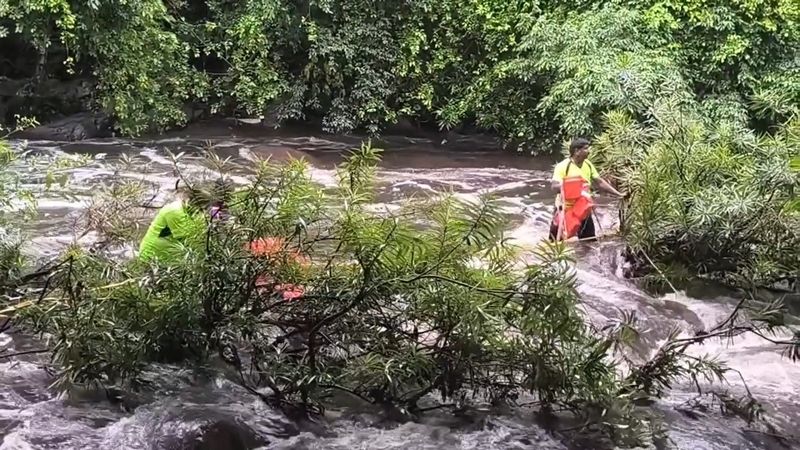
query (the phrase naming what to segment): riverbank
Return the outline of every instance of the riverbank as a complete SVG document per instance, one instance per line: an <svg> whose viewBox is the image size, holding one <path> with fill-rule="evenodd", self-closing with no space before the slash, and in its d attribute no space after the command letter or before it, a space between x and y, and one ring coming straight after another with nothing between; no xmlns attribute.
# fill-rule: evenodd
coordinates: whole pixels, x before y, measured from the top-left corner
<svg viewBox="0 0 800 450"><path fill-rule="evenodd" d="M249 141L269 139L301 137L341 143L351 147L371 138L376 144L391 148L424 146L431 150L480 151L503 151L503 140L495 135L478 131L467 133L456 131L443 131L417 126L407 121L387 128L374 137L364 133L334 134L324 132L319 124L311 122L304 123L292 122L282 125L264 124L258 119L247 119L226 117L193 120L187 125L156 134L145 134L125 141L157 144L177 140L192 142L209 141L213 143L228 140L242 140ZM9 138L66 143L90 142L118 139L111 129L111 120L101 113L83 112L14 133Z"/></svg>

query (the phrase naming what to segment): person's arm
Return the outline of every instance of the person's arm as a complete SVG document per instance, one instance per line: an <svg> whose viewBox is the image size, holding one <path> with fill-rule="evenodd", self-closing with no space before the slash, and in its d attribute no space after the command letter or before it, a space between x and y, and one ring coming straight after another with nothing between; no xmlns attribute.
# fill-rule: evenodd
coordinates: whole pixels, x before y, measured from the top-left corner
<svg viewBox="0 0 800 450"><path fill-rule="evenodd" d="M621 198L625 196L612 186L612 185L602 178L598 177L599 178L595 178L595 186L599 189L616 196Z"/></svg>
<svg viewBox="0 0 800 450"><path fill-rule="evenodd" d="M594 186L596 188L611 194L620 198L625 196L621 193L610 184L605 179L601 178L595 167L592 163L587 161L590 166L592 183Z"/></svg>
<svg viewBox="0 0 800 450"><path fill-rule="evenodd" d="M565 172L565 168L564 168L559 164L555 166L553 175L551 181L551 189L556 192L560 192L563 178L567 175L563 172Z"/></svg>

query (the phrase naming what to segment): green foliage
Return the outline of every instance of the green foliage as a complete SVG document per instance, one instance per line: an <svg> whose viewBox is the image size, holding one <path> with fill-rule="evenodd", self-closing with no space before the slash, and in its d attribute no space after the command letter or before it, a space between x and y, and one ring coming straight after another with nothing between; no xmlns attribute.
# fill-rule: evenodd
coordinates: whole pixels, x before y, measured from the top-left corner
<svg viewBox="0 0 800 450"><path fill-rule="evenodd" d="M779 122L785 121L792 117L800 116L800 65L790 65L765 74L760 80L756 91L753 97L754 106L759 116Z"/></svg>
<svg viewBox="0 0 800 450"><path fill-rule="evenodd" d="M35 212L35 199L31 190L23 186L23 177L20 172L19 156L20 150L12 147L5 139L12 132L22 128L27 124L35 124L34 120L18 118L19 126L13 130L6 130L0 126L0 227L6 228L22 222L31 217Z"/></svg>
<svg viewBox="0 0 800 450"><path fill-rule="evenodd" d="M73 8L81 17L80 35L76 37L77 57L88 59L94 63L100 94L99 101L103 107L115 114L120 130L126 134L138 134L149 129L162 130L168 126L184 123L183 103L190 99L199 98L206 92L206 78L189 64L190 46L174 33L172 26L174 19L168 12L164 2L151 0L132 2L124 1L102 2L74 2Z"/></svg>
<svg viewBox="0 0 800 450"><path fill-rule="evenodd" d="M83 217L81 225L85 233L94 232L101 239L95 243L95 248L115 248L130 243L142 236L142 231L147 225L146 221L150 218L151 210L146 208L156 194L144 181L118 176L120 169L130 169L134 164L139 171L146 170L140 162L123 156L118 164L113 177L107 182L100 184L93 189L94 193ZM115 212L126 211L124 215Z"/></svg>
<svg viewBox="0 0 800 450"><path fill-rule="evenodd" d="M800 153L796 118L771 135L758 136L734 122L708 120L691 108L684 108L668 103L654 112L653 121L646 125L639 124L623 113L607 114L608 128L596 144L596 159L609 172L615 175L622 186L634 194L625 209L626 239L645 265L651 264L645 258L651 258L663 267L676 265L688 268L690 272L710 275L743 286L773 285L784 282L794 283L798 277L800 240L798 216L793 212L800 176L790 170L789 161Z"/></svg>
<svg viewBox="0 0 800 450"><path fill-rule="evenodd" d="M787 117L785 109L797 103L798 6L790 0L724 2L713 0L583 2L579 3L482 0L428 0L407 2L250 0L238 2L215 0L204 2L15 0L0 10L0 16L17 24L11 31L41 50L57 44L68 51L64 64L80 73L91 73L98 79L98 103L116 115L120 130L129 134L185 123L184 104L189 101L206 103L211 113L267 116L278 124L293 119L320 121L325 130L340 133L363 129L373 133L402 119L445 128L473 127L497 132L511 143L538 151L572 134L598 132L603 112L622 107L637 116L647 113L647 100L680 90L687 97L733 101L747 120L758 118L763 129ZM779 97L781 107L765 114L763 102Z"/></svg>
<svg viewBox="0 0 800 450"><path fill-rule="evenodd" d="M15 163L17 159L17 152L4 140L5 134L0 141L0 289L4 292L7 285L18 277L23 264L21 252L22 237L17 226L14 226L21 217L31 213L34 207L34 200L30 192L21 186L21 179L15 170Z"/></svg>
<svg viewBox="0 0 800 450"><path fill-rule="evenodd" d="M699 86L699 93L702 97L716 93L734 91L746 96L752 93L762 76L782 61L792 62L796 66L796 57L800 40L800 7L792 0L753 1L693 0L665 1L644 0L640 1L620 1L621 4L642 8L649 26L655 31L667 35L684 57L686 74Z"/></svg>
<svg viewBox="0 0 800 450"><path fill-rule="evenodd" d="M30 301L16 308L16 324L48 335L61 389L76 384L105 385L137 382L139 373L152 361L202 361L215 354L238 371L241 383L270 402L322 408L335 393L348 393L369 402L420 414L432 399L458 407L482 401L513 403L522 393L534 394L545 407L561 406L602 427L628 427L634 416L616 394L620 387L614 364L606 358L610 343L602 334L593 337L576 308L578 299L570 259L563 246L545 246L537 253L539 263L523 266L503 235L507 219L491 197L465 203L452 196L410 199L397 213L376 213L369 204L378 152L365 144L339 168L339 189L326 190L312 182L306 163L296 160L280 166L262 160L250 182L230 199L231 220L211 223L183 245L184 257L168 264L118 260L106 245L87 252L76 247L67 249L58 265L48 275L44 289L30 290ZM140 192L108 187L94 205L134 204ZM130 209L90 208L94 223L117 215L139 220ZM254 255L246 244L262 236L275 238L273 251ZM122 235L116 225L94 231L112 230L105 242L116 242ZM302 286L300 299L286 298L287 286Z"/></svg>
<svg viewBox="0 0 800 450"><path fill-rule="evenodd" d="M174 20L164 3L157 0L131 1L10 0L8 9L0 12L0 19L8 18L16 24L15 31L30 39L40 51L44 51L57 39L67 49L67 56L63 63L71 70L88 66L92 68L92 75L97 78L98 104L116 115L120 131L127 134L136 134L153 129L157 130L184 122L183 102L200 97L206 92L204 75L196 71L189 63L190 46L173 32L170 25Z"/></svg>
<svg viewBox="0 0 800 450"><path fill-rule="evenodd" d="M279 1L249 0L241 2L208 1L200 14L195 9L199 7L193 2L178 3L173 13L178 33L191 49L193 60L197 61L204 67L210 83L204 94L210 104L211 112L237 110L252 115L264 114L277 99L282 98L288 91L290 74L283 58L289 58L298 50L296 41L300 29L292 30L298 25L290 15L294 8L282 5Z"/></svg>
<svg viewBox="0 0 800 450"><path fill-rule="evenodd" d="M796 193L792 199L788 206L788 210L796 213L800 213L800 197ZM790 162L790 169L796 174L800 173L800 156L794 156Z"/></svg>
<svg viewBox="0 0 800 450"><path fill-rule="evenodd" d="M546 413L556 409L570 411L590 430L606 433L622 446L642 445L658 431L651 417L636 410L633 399L662 396L678 380L723 380L728 370L722 362L687 355L687 348L706 339L752 333L764 337L786 328L779 303L756 309L742 303L729 319L698 338L681 338L676 331L644 365L631 362L625 355L639 343L635 314L628 313L600 330L589 326L578 311L573 263L564 243L545 243L535 251L535 264L523 263L518 250L503 236L509 224L498 203L488 196L467 202L448 194L410 198L395 212L373 209L374 173L381 152L364 143L338 167L338 187L329 190L314 183L303 160L277 164L259 160L248 183L227 198L231 218L206 221L181 247L182 257L165 261L120 260L115 248L137 234L143 191L137 183L116 179L98 191L87 212L87 227L101 238L91 250L69 246L56 264L42 274L45 283L26 284L3 314L13 313L16 326L45 335L60 390L76 385L138 387L142 370L155 361L203 363L215 357L232 367L240 383L268 403L319 411L342 393L415 416L433 405L461 409L477 403L516 405L522 395L532 395ZM748 417L756 418L760 406L751 396L742 401L718 394ZM193 199L215 200L218 193L195 182ZM795 339L779 343L796 360L800 343ZM224 174L228 162L209 154L208 164ZM261 251L250 244L265 237Z"/></svg>
<svg viewBox="0 0 800 450"><path fill-rule="evenodd" d="M544 142L554 145L562 135L591 134L599 129L601 113L609 108L624 108L634 114L658 96L687 89L673 52L657 47L649 36L642 17L637 11L608 6L598 10L563 13L559 11L541 16L532 26L520 44L517 58L500 62L470 87L469 93L455 110L448 111L452 121L471 111L476 111L479 124L499 130L503 135L512 135L519 141L534 144Z"/></svg>
<svg viewBox="0 0 800 450"><path fill-rule="evenodd" d="M100 252L89 254L69 249L60 268L52 274L44 300L24 310L39 328L54 336L54 361L62 370L61 383L109 383L132 380L147 360L205 355L211 349L252 375L245 382L269 386L280 400L320 403L336 388L371 400L411 408L426 394L439 391L443 400L462 401L466 393L479 391L493 400L507 400L523 392L537 393L547 403L603 400L613 386L614 373L574 307L577 299L568 265L554 264L566 257L559 252L541 253L542 263L512 272L517 256L502 236L507 221L491 198L471 205L450 197L413 200L395 214L372 213L368 204L377 152L364 145L339 170L339 190L326 192L311 181L306 164L299 160L280 166L262 161L251 183L238 192L230 207L235 220L216 224L185 244L185 257L171 265L116 262ZM269 256L251 255L246 243L264 236L283 238L279 251ZM301 300L286 300L255 282L266 277L270 286L291 284L305 287ZM309 263L290 258L294 254L303 255ZM248 358L232 355L246 350Z"/></svg>

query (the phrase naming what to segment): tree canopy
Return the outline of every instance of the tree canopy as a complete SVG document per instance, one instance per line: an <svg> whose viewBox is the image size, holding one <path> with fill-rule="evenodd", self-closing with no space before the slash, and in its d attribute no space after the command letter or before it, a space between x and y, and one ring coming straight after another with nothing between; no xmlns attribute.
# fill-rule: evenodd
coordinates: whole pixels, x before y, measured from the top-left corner
<svg viewBox="0 0 800 450"><path fill-rule="evenodd" d="M623 106L635 114L643 113L636 101L666 90L684 89L687 96L732 104L762 129L774 123L776 111L767 114L756 105L760 95L781 95L784 103L799 103L798 54L800 43L800 8L793 0L743 1L710 0L581 2L472 0L367 1L363 0L270 0L222 1L8 0L0 9L6 39L23 43L40 54L44 64L30 65L29 75L45 76L46 68L65 65L71 76L92 78L97 84L96 105L114 114L120 131L131 134L185 123L185 103L202 102L208 111L269 116L277 120L315 120L330 132L377 131L402 119L430 126L473 127L498 133L514 144L540 151L569 134L599 132L605 110Z"/></svg>

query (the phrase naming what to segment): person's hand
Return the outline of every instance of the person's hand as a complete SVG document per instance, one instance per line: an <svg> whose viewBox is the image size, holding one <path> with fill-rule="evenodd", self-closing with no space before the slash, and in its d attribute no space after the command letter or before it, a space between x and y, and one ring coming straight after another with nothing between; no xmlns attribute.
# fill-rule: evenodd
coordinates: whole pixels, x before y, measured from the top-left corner
<svg viewBox="0 0 800 450"><path fill-rule="evenodd" d="M611 194L615 197L619 199L622 199L626 198L626 194L616 190Z"/></svg>

